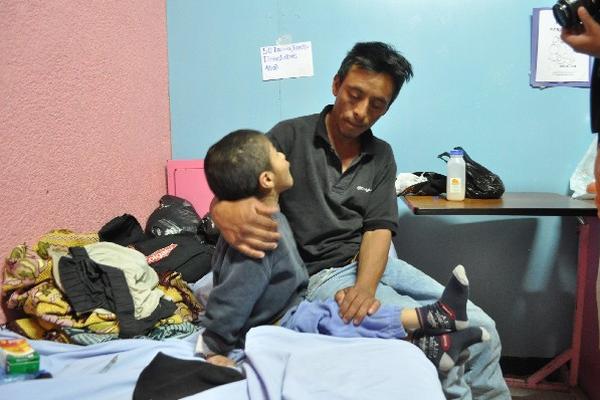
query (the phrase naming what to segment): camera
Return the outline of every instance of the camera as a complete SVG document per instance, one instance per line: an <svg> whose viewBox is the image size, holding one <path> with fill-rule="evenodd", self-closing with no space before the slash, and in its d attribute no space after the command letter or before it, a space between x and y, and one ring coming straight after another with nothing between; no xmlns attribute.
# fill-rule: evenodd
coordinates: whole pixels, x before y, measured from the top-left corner
<svg viewBox="0 0 600 400"><path fill-rule="evenodd" d="M559 25L565 28L573 28L579 26L581 22L577 14L578 7L584 6L589 13L589 14L597 20L600 9L600 0L558 0L556 4L552 8L555 19Z"/></svg>

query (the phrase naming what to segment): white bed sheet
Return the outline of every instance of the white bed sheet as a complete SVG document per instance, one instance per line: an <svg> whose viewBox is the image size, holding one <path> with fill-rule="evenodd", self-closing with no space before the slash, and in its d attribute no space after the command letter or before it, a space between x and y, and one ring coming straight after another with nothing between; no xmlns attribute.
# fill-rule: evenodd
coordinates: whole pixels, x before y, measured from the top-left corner
<svg viewBox="0 0 600 400"><path fill-rule="evenodd" d="M248 332L244 368L247 379L199 393L187 398L200 400L225 399L231 400L294 399L328 400L343 399L422 399L435 400L444 398L435 368L415 346L403 341L376 339L348 339L301 333L274 326L261 326ZM131 399L139 375L159 351L171 356L183 359L195 359L193 352L197 334L184 339L157 341L142 339L126 339L88 346L77 346L44 341L29 341L41 356L41 368L50 372L54 378L11 383L0 385L1 398L10 399ZM0 329L0 338L19 337L14 332Z"/></svg>

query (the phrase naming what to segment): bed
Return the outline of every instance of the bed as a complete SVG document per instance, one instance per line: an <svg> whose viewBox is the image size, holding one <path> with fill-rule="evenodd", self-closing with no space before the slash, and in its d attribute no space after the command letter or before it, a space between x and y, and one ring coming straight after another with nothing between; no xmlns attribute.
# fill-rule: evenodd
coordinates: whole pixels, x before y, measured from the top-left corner
<svg viewBox="0 0 600 400"><path fill-rule="evenodd" d="M367 399L444 399L436 372L433 366L416 347L402 341L370 339L343 339L311 334L302 334L272 326L262 326L249 331L243 370L247 379L211 389L188 397L195 399ZM159 352L181 359L192 359L195 336L184 339L170 339L163 341L127 339L87 346L78 346L45 341L31 341L32 346L41 354L41 367L52 374L53 378L10 383L0 387L3 399L43 398L48 399L131 399L139 374ZM2 330L0 338L17 337L14 333Z"/></svg>
<svg viewBox="0 0 600 400"><path fill-rule="evenodd" d="M244 379L197 393L190 393L188 398L199 399L372 399L444 399L436 369L415 346L403 341L375 339L347 339L295 332L276 326L260 326L248 332L245 350L237 353L241 360L237 369L243 373ZM40 356L40 367L53 377L0 384L3 399L37 398L52 399L131 399L141 373L159 353L182 360L203 361L194 355L195 342L201 330L183 338L159 340L141 339L120 339L83 346L44 340L28 340ZM190 200L201 216L206 212L212 196L205 183L201 160L169 161L167 168L169 193ZM210 275L191 286L197 298L205 297L210 287ZM16 338L21 336L3 327L0 331L0 339ZM181 386L187 385L181 371Z"/></svg>

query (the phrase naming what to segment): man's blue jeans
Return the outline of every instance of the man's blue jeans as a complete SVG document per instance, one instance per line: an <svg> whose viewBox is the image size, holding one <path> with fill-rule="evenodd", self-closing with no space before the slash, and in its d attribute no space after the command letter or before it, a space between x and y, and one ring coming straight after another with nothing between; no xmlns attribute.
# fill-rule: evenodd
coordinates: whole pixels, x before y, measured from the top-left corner
<svg viewBox="0 0 600 400"><path fill-rule="evenodd" d="M499 363L501 352L500 340L493 320L480 308L469 301L467 309L470 326L481 326L487 329L491 337L490 341L474 345L469 348L470 356L465 364L457 365L440 378L447 399L510 400L511 396L504 380ZM444 286L411 265L399 259L390 257L375 296L384 304L395 305L405 308L414 308L437 301L441 296ZM308 300L332 298L338 290L354 285L356 278L356 263L352 263L344 267L327 269L311 276L308 291Z"/></svg>

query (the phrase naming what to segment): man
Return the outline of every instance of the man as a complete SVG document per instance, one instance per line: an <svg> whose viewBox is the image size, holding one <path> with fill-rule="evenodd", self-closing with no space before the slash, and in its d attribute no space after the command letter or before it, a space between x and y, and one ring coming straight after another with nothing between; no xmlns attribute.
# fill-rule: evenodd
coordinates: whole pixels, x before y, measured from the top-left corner
<svg viewBox="0 0 600 400"><path fill-rule="evenodd" d="M306 268L298 252L292 232L285 216L279 212L274 215L282 237L277 248L261 259L245 256L232 247L221 237L218 241L212 263L214 287L210 293L202 323L206 328L198 340L196 350L210 363L226 366L235 366L234 361L226 356L229 351L242 345L250 328L260 325L276 323L283 327L301 332L316 333L341 337L361 337L397 339L410 339L440 371L445 372L455 365L463 351L473 344L488 340L489 336L483 328L469 327L466 311L469 283L463 265L456 266L439 302L414 309L404 309L400 307L382 305L376 313L366 317L360 325L344 323L339 314L339 305L332 299L308 302L305 297L309 279ZM281 194L294 185L288 161L260 131L238 130L229 134L210 147L204 160L205 173L211 190L219 199L236 200L251 197L271 206L277 206Z"/></svg>
<svg viewBox="0 0 600 400"><path fill-rule="evenodd" d="M398 222L397 201L394 188L396 167L391 147L385 142L374 137L370 129L387 111L405 82L412 78L412 68L408 61L387 44L376 42L356 44L344 59L333 81L332 90L335 100L334 105L325 107L321 113L284 121L276 125L268 134L275 145L289 160L296 185L280 197L281 210L290 222L301 256L311 276L308 289L308 300L336 298L344 322L359 324L366 315L375 313L381 303L410 308L433 302L442 295L443 287L431 278L403 261L387 257ZM479 308L469 303L467 310L472 325L484 327L491 335L490 346L478 344L471 347L471 355L466 365L457 365L441 376L444 391L448 399L511 399L499 366L500 344L494 322ZM225 240L248 256L263 257L265 251L276 246L277 234L272 231L277 227L269 217L277 210L248 199L233 203L223 201L213 202L211 213Z"/></svg>
<svg viewBox="0 0 600 400"><path fill-rule="evenodd" d="M578 12L578 16L582 23L582 26L572 29L563 28L561 35L563 41L569 45L577 52L584 53L589 55L595 57L592 75L590 103L591 119L591 131L597 133L600 131L600 63L597 58L600 58L600 25L588 12L584 7L579 7ZM598 208L598 215L600 218L600 158L597 153L594 170L596 189L596 204Z"/></svg>

